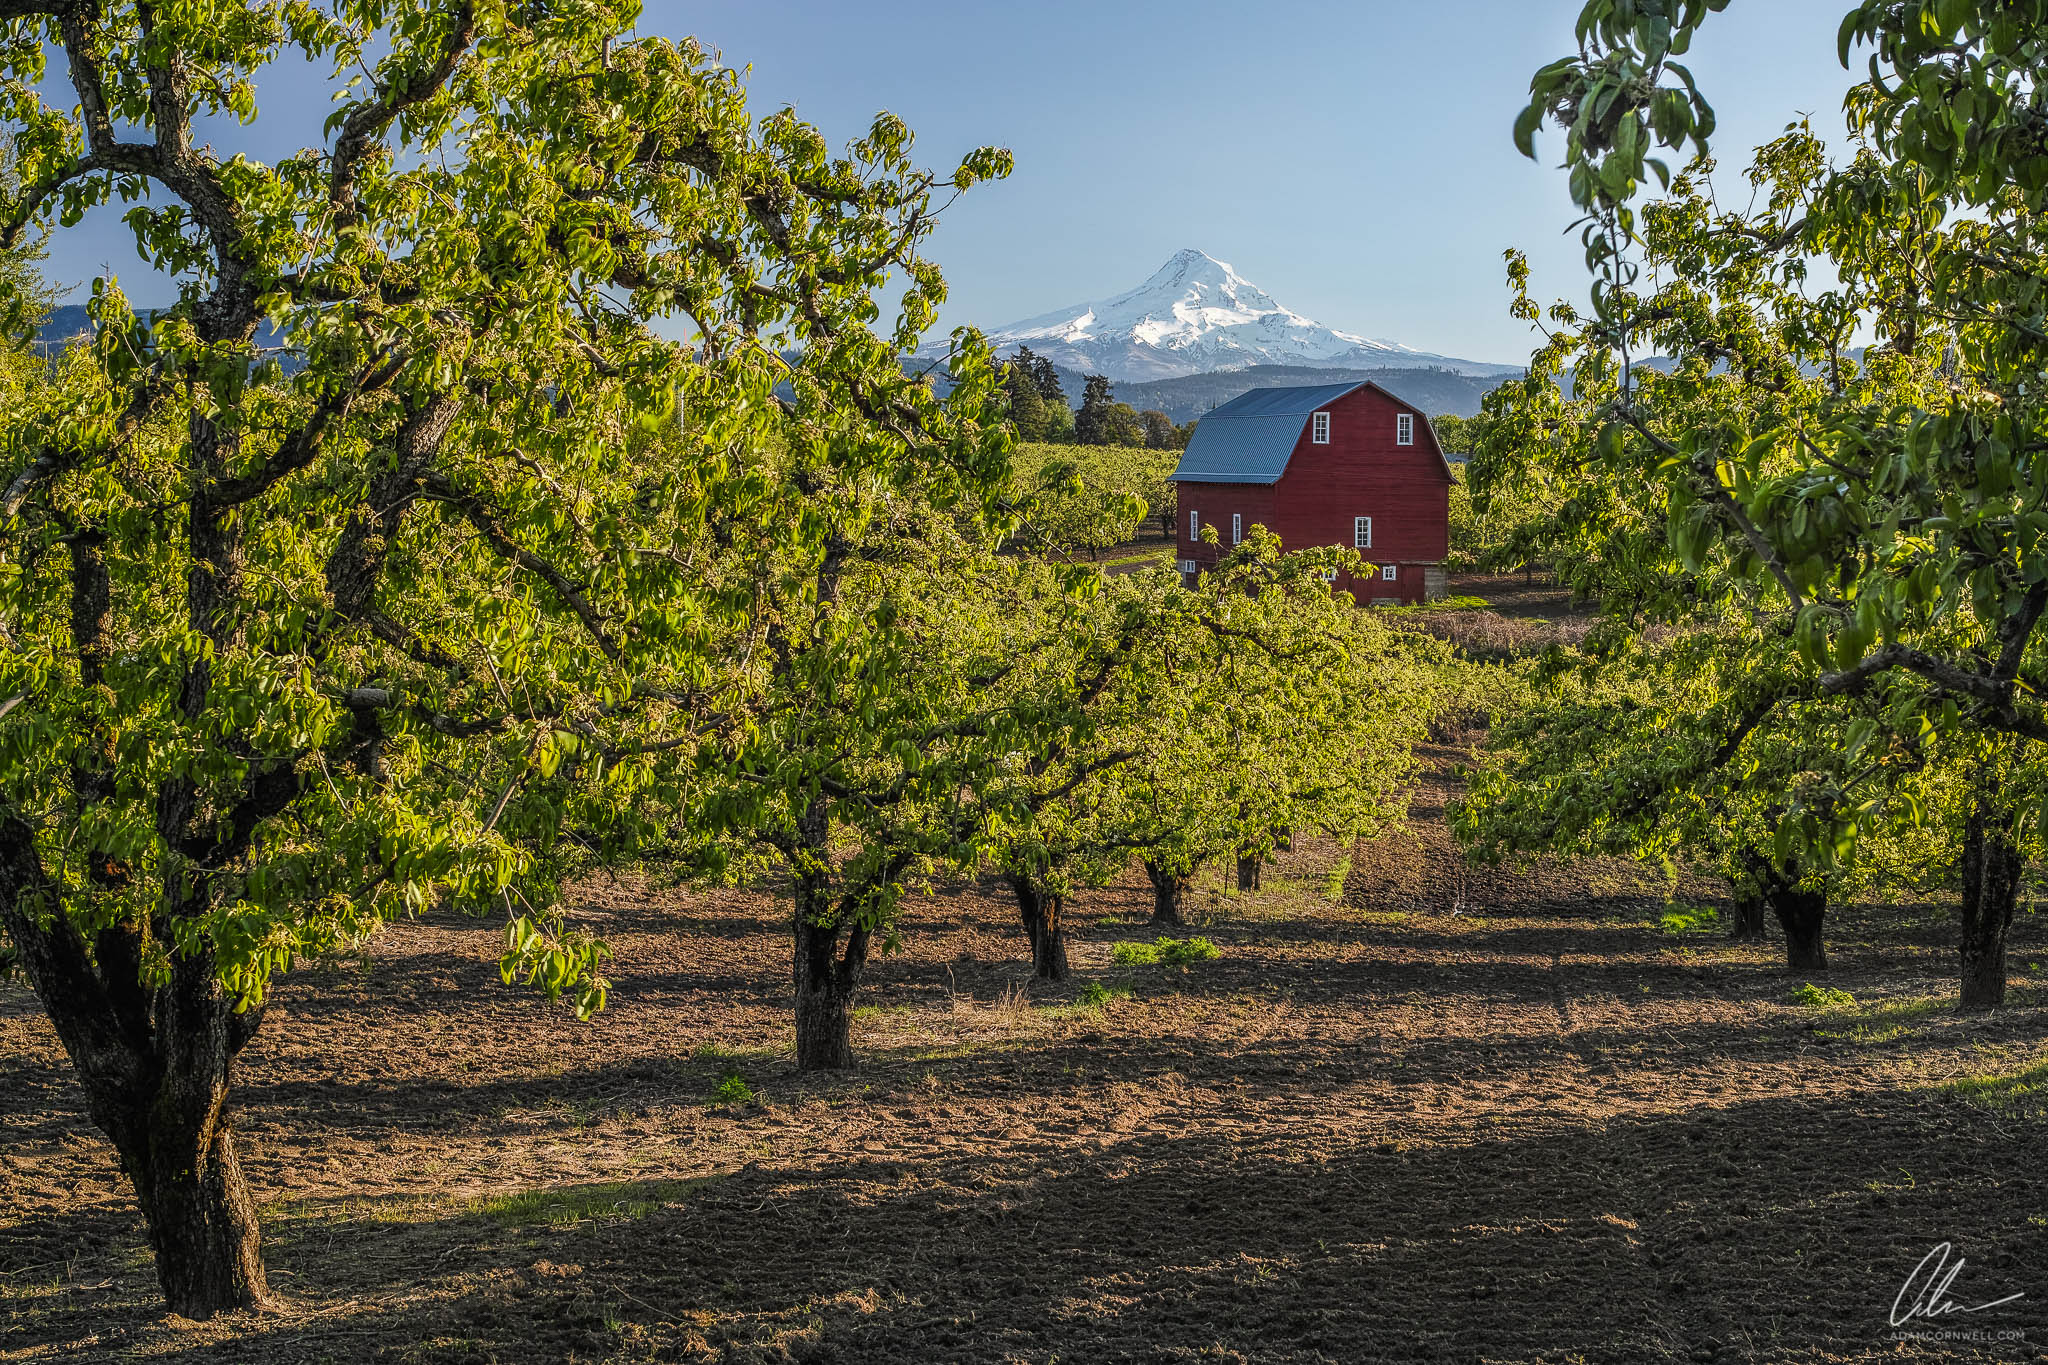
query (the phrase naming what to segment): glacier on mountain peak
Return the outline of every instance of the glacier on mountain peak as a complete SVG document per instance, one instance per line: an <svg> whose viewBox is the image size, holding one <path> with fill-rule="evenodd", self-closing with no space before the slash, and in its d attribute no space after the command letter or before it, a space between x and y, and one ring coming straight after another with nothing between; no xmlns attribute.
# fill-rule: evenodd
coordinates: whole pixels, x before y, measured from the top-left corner
<svg viewBox="0 0 2048 1365"><path fill-rule="evenodd" d="M1511 374L1517 367L1458 360L1326 327L1283 306L1225 263L1191 247L1178 251L1140 286L1108 299L1082 303L992 329L987 337L1000 353L1027 347L1061 365L1123 381L1145 381L1267 364L1339 368L1371 367L1442 368L1477 375Z"/></svg>

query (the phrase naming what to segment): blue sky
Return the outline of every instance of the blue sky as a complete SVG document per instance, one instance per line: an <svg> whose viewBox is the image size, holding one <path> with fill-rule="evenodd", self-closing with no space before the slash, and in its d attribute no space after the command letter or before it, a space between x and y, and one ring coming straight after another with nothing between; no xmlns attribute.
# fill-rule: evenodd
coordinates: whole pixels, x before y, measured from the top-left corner
<svg viewBox="0 0 2048 1365"><path fill-rule="evenodd" d="M920 157L944 168L984 142L1011 147L1019 164L1009 181L976 188L950 210L931 248L953 288L944 322L994 325L1135 286L1182 246L1224 259L1283 303L1328 325L1468 359L1520 361L1531 347L1527 329L1507 316L1501 252L1512 244L1530 251L1540 296L1581 295L1584 282L1553 136L1533 164L1515 153L1508 134L1534 68L1571 50L1576 0L1210 0L920 4L854 0L647 0L642 31L693 33L750 75L757 113L792 104L837 143L859 134L877 109L893 110L917 130ZM1849 0L1737 0L1711 23L1689 60L1722 121L1716 147L1729 188L1748 150L1804 111L1832 143L1841 139L1840 99L1852 78L1834 60L1834 33ZM157 302L111 210L53 251L53 275L74 284L111 265L138 303ZM296 111L281 147L314 137L325 101ZM258 90L273 114L293 91Z"/></svg>

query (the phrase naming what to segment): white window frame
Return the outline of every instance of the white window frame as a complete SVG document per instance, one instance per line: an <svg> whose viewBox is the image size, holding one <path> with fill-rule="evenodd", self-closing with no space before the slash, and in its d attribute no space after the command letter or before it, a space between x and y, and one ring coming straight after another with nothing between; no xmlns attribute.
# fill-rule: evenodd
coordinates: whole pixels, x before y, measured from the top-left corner
<svg viewBox="0 0 2048 1365"><path fill-rule="evenodd" d="M1396 565L1389 564L1382 567L1381 572L1382 581L1398 581L1398 573Z"/></svg>
<svg viewBox="0 0 2048 1365"><path fill-rule="evenodd" d="M1396 444L1400 446L1409 446L1414 444L1414 419L1412 414L1406 413L1399 413L1397 417Z"/></svg>
<svg viewBox="0 0 2048 1365"><path fill-rule="evenodd" d="M1354 517L1354 548L1367 549L1372 548L1372 518L1368 516Z"/></svg>
<svg viewBox="0 0 2048 1365"><path fill-rule="evenodd" d="M1331 415L1328 411L1319 411L1312 415L1311 443L1321 445L1330 443Z"/></svg>
<svg viewBox="0 0 2048 1365"><path fill-rule="evenodd" d="M1200 541L1200 514L1198 510L1191 509L1189 513L1189 525L1188 536L1191 543Z"/></svg>
<svg viewBox="0 0 2048 1365"><path fill-rule="evenodd" d="M1337 576L1338 570L1334 568L1327 568L1321 571L1321 576L1325 582L1334 582Z"/></svg>
<svg viewBox="0 0 2048 1365"><path fill-rule="evenodd" d="M1243 538L1242 513L1232 513L1232 545L1242 544Z"/></svg>

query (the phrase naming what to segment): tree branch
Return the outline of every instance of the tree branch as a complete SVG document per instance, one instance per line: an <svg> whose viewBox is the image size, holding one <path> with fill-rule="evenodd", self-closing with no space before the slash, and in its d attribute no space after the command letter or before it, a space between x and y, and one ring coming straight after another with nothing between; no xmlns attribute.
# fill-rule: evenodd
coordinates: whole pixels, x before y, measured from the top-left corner
<svg viewBox="0 0 2048 1365"><path fill-rule="evenodd" d="M578 617L606 657L617 661L620 652L602 616L575 584L551 563L517 543L504 528L497 513L481 495L456 485L446 474L431 470L422 479L425 494L458 509L502 558L546 582Z"/></svg>
<svg viewBox="0 0 2048 1365"><path fill-rule="evenodd" d="M335 146L329 180L329 201L342 222L353 222L356 217L355 188L362 164L374 142L404 110L427 101L443 88L476 38L475 4L466 2L457 10L433 64L417 73L404 73L374 100L356 104L345 116Z"/></svg>

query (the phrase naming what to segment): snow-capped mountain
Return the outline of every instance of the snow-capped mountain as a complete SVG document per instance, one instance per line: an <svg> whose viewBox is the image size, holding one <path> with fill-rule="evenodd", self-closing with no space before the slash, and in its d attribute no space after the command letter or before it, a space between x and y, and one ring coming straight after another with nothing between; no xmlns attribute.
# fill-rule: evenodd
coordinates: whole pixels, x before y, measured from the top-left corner
<svg viewBox="0 0 2048 1365"><path fill-rule="evenodd" d="M989 341L1005 354L1023 345L1057 364L1127 382L1172 378L1265 364L1337 368L1442 368L1480 377L1517 373L1518 367L1460 360L1325 327L1287 308L1223 263L1195 249L1180 251L1141 286L1109 299L1081 304L991 330Z"/></svg>

